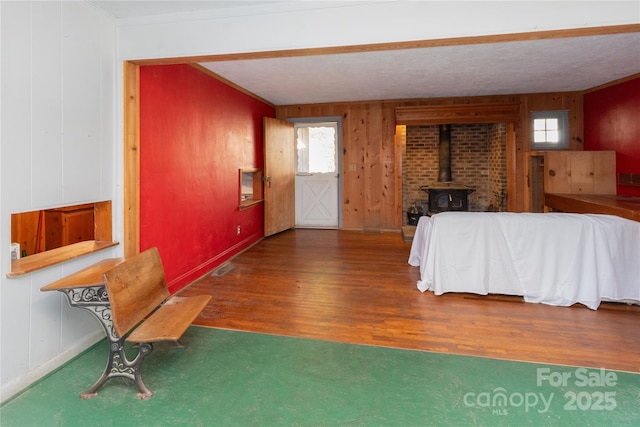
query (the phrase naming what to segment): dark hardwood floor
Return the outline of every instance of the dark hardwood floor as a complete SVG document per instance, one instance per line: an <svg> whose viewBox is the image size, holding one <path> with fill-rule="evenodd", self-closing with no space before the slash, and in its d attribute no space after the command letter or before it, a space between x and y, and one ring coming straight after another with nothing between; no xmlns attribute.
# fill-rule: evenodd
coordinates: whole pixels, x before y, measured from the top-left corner
<svg viewBox="0 0 640 427"><path fill-rule="evenodd" d="M505 359L612 369L640 373L640 307L604 302L596 312L583 306L559 307L526 303L519 297L448 294L436 296L429 292L421 293L416 288L420 270L407 264L411 244L403 242L400 233L366 233L353 231L296 229L267 238L233 259L228 265L195 282L183 290L183 294L211 294L213 298L194 324L203 326L336 341Z"/></svg>

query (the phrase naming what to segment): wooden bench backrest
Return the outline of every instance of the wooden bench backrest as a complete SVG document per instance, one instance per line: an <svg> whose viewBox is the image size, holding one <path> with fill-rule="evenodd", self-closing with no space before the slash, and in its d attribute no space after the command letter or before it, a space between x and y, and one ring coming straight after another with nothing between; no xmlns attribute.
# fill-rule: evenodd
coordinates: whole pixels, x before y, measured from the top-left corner
<svg viewBox="0 0 640 427"><path fill-rule="evenodd" d="M113 323L118 336L122 337L126 334L163 302L170 295L167 289L163 266L158 250L154 247L126 260L120 264L107 271L104 275L105 283L109 298Z"/></svg>

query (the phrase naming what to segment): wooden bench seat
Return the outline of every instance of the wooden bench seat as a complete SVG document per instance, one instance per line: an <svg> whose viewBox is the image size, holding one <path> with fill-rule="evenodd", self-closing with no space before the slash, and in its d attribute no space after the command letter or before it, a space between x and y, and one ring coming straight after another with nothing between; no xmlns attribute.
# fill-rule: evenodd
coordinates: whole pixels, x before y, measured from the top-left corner
<svg viewBox="0 0 640 427"><path fill-rule="evenodd" d="M137 343L155 342L164 341L178 341L189 326L206 305L211 296L189 297L184 297L174 296L168 300L155 312L138 327L127 337L127 341Z"/></svg>
<svg viewBox="0 0 640 427"><path fill-rule="evenodd" d="M157 248L151 248L116 265L104 273L104 282L109 300L113 327L110 336L110 348L109 361L104 373L94 386L81 395L84 399L94 397L101 386L109 379L115 377L124 377L135 381L139 391L137 397L141 399L152 397L154 393L146 387L141 378L141 367L143 360L153 351L153 343L165 341L175 342L180 347L179 339L212 297L207 295L184 297L170 295L167 287L162 263ZM124 350L124 340L138 344L138 353L133 360L128 360Z"/></svg>

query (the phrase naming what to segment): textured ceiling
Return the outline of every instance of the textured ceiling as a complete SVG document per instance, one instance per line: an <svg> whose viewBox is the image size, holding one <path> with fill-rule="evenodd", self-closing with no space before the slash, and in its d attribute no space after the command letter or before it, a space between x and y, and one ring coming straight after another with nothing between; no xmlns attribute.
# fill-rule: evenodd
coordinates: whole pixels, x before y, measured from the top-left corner
<svg viewBox="0 0 640 427"><path fill-rule="evenodd" d="M203 63L204 67L277 105L348 101L465 96L585 90L636 73L640 72L640 32L602 36L438 47L359 53Z"/></svg>
<svg viewBox="0 0 640 427"><path fill-rule="evenodd" d="M640 32L607 35L420 48L353 53L208 62L200 64L231 82L276 105L372 100L511 94L586 90L640 72ZM266 2L254 1L92 1L92 3L118 18L236 7L248 7Z"/></svg>

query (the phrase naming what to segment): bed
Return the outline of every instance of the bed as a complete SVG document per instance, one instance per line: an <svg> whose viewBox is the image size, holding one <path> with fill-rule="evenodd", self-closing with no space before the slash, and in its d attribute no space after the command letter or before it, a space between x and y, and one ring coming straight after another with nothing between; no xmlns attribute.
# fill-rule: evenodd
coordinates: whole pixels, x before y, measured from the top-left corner
<svg viewBox="0 0 640 427"><path fill-rule="evenodd" d="M483 295L496 294L523 296L526 302L565 306L580 303L595 311L602 300L640 303L640 222L611 215L558 213L518 213L444 212L428 217L420 217L410 251L409 264L420 268L420 279L417 285L420 292L432 291L437 295L449 292L463 292Z"/></svg>

